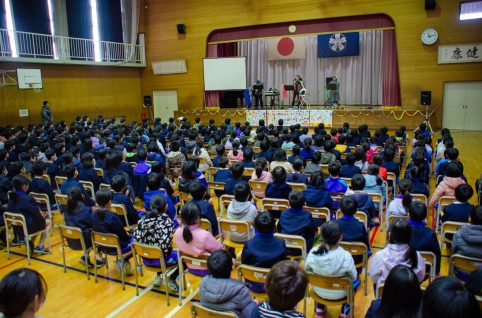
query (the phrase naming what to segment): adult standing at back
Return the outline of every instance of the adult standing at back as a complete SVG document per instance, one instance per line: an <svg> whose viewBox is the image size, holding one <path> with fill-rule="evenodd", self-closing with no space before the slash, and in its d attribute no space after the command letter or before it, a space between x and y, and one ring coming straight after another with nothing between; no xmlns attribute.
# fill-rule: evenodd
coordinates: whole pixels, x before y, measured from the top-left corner
<svg viewBox="0 0 482 318"><path fill-rule="evenodd" d="M41 114L42 124L45 126L52 124L53 120L53 114L48 103L49 102L45 100L42 107Z"/></svg>

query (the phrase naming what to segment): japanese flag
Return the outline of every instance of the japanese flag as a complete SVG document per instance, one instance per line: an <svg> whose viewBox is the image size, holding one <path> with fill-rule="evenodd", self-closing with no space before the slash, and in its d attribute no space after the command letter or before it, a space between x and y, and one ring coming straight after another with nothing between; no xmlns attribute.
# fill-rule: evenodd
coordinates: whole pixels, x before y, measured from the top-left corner
<svg viewBox="0 0 482 318"><path fill-rule="evenodd" d="M306 55L305 37L280 37L282 38L268 39L268 60L276 60L299 59L304 59Z"/></svg>

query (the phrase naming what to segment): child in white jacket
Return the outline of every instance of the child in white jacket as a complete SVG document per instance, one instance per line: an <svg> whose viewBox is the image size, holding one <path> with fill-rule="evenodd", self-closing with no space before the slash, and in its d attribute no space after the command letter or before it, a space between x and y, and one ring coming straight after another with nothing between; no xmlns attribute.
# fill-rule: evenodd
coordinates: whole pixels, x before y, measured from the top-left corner
<svg viewBox="0 0 482 318"><path fill-rule="evenodd" d="M413 186L411 180L407 179L402 179L398 184L398 189L399 195L393 200L389 203L386 213L386 228L388 231L389 223L389 215L404 216L408 216L408 208L412 202L412 198L411 194Z"/></svg>
<svg viewBox="0 0 482 318"><path fill-rule="evenodd" d="M234 195L235 197L233 201L231 201L227 209L227 218L234 220L247 221L250 226L250 230L251 236L245 233L231 232L230 235L231 240L235 242L242 243L250 239L254 236L254 220L258 214L256 206L250 201L251 192L249 186L246 182L240 182L235 185L234 190Z"/></svg>
<svg viewBox="0 0 482 318"><path fill-rule="evenodd" d="M340 277L348 277L353 281L357 280L357 272L351 254L338 245L342 238L342 229L338 223L330 221L323 224L321 228L322 241L319 246L314 247L310 252L306 260L305 270L321 276ZM345 291L332 290L314 287L313 288L317 295L323 298L333 300L343 299L347 296ZM324 305L317 303L315 309L316 317L325 317L327 311ZM344 303L339 317L349 317L350 304Z"/></svg>

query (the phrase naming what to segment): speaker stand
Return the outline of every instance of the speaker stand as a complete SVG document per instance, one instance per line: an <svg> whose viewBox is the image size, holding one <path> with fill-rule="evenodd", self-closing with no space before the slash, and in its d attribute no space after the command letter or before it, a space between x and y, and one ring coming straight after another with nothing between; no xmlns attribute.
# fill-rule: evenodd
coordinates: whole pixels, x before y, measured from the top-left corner
<svg viewBox="0 0 482 318"><path fill-rule="evenodd" d="M430 132L431 135L433 135L433 130L431 126L430 119L431 115L430 111L430 107L429 105L425 105L425 113L424 115L425 119L423 123L425 123L427 128ZM419 127L418 127L413 131L416 132L419 130Z"/></svg>

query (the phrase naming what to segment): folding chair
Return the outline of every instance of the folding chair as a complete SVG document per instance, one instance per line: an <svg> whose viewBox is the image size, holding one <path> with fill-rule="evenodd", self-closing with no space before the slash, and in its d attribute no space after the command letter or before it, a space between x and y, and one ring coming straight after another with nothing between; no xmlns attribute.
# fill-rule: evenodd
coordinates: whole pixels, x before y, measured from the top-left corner
<svg viewBox="0 0 482 318"><path fill-rule="evenodd" d="M191 302L191 317L194 318L230 318L230 317L234 318L238 318L238 315L236 313L229 311L219 311L207 308L199 303L195 302Z"/></svg>
<svg viewBox="0 0 482 318"><path fill-rule="evenodd" d="M387 183L390 182L393 184L390 186L392 189L392 195L393 199L398 193L397 192L397 178L395 174L396 173L391 172L387 172Z"/></svg>
<svg viewBox="0 0 482 318"><path fill-rule="evenodd" d="M341 177L340 179L346 182L346 183L350 188L351 184L351 178L345 178Z"/></svg>
<svg viewBox="0 0 482 318"><path fill-rule="evenodd" d="M170 298L168 286L168 278L172 276L176 271L178 267L176 264L167 268L165 261L163 252L160 247L145 244L137 242L133 242L131 246L134 260L135 269L135 276L136 296L139 296L138 285L138 268L143 277L143 268L149 271L157 273L160 272L162 276L166 292L167 304L170 307ZM145 258L159 260L161 266L157 267L144 265L142 258Z"/></svg>
<svg viewBox="0 0 482 318"><path fill-rule="evenodd" d="M96 170L98 178L99 177L103 177L104 173L103 169L101 168L93 168Z"/></svg>
<svg viewBox="0 0 482 318"><path fill-rule="evenodd" d="M212 227L211 223L208 219L204 218L201 218L200 223L200 228L201 228L211 233L212 235Z"/></svg>
<svg viewBox="0 0 482 318"><path fill-rule="evenodd" d="M22 230L24 235L26 248L27 250L28 266L30 266L30 261L32 252L30 248L30 239L34 238L39 235L43 233L48 233L47 229L41 230L34 233L28 233L26 220L23 214L19 214L21 213L4 212L3 216L6 230L7 255L8 260L10 257L10 241L9 237L11 237L11 232L15 232L15 227L20 227ZM50 235L47 235L48 244L49 252L51 248L51 244Z"/></svg>
<svg viewBox="0 0 482 318"><path fill-rule="evenodd" d="M454 198L456 197L450 196L442 196L438 201L438 206L436 210L435 211L435 221L433 217L432 220L434 221L434 225L433 227L436 233L438 233L439 226L440 220L440 216L442 211L445 206L450 204L457 199Z"/></svg>
<svg viewBox="0 0 482 318"><path fill-rule="evenodd" d="M330 209L325 207L318 208L316 207L305 206L302 208L306 211L311 213L313 218L317 218L327 220L325 221L329 221L331 219L330 214Z"/></svg>
<svg viewBox="0 0 482 318"><path fill-rule="evenodd" d="M274 233L274 236L278 238L283 239L287 248L295 249L300 250L301 254L300 256L287 256L291 259L298 259L301 257L302 264L306 262L307 254L307 248L306 241L302 236L298 235L293 235L278 233Z"/></svg>
<svg viewBox="0 0 482 318"><path fill-rule="evenodd" d="M424 258L426 265L429 265L430 267L430 271L428 276L429 282L430 283L436 276L436 271L437 261L436 256L433 252L425 251L419 251L419 254Z"/></svg>
<svg viewBox="0 0 482 318"><path fill-rule="evenodd" d="M42 180L43 179L49 183L50 185L51 183L51 179L49 175L47 174L43 174L42 176Z"/></svg>
<svg viewBox="0 0 482 318"><path fill-rule="evenodd" d="M224 191L225 184L224 182L220 182L208 181L208 187L210 194L214 196L215 195L214 190L223 191L224 194Z"/></svg>
<svg viewBox="0 0 482 318"><path fill-rule="evenodd" d="M60 193L55 193L55 200L57 205L59 209L59 211L63 212L61 209L62 205L64 207L66 207L68 203L68 196Z"/></svg>
<svg viewBox="0 0 482 318"><path fill-rule="evenodd" d="M427 207L428 205L428 199L424 194L420 194L412 193L410 194L412 198L412 199L416 201L420 201L423 202Z"/></svg>
<svg viewBox="0 0 482 318"><path fill-rule="evenodd" d="M326 306L330 306L341 305L347 302L350 306L350 317L353 318L355 309L354 306L354 293L351 280L346 277L326 277L311 273L307 273L310 286L309 289L308 294L315 302L323 304ZM347 293L347 297L339 300L331 300L322 298L316 294L312 287L315 287L332 290L344 291ZM304 313L306 316L306 309L307 305L305 296L304 307Z"/></svg>
<svg viewBox="0 0 482 318"><path fill-rule="evenodd" d="M367 277L368 267L368 248L364 243L360 242L351 242L341 241L339 244L342 248L349 252L352 256L353 257L358 256L362 256L362 258L361 262L355 264L356 269L361 268L365 270L364 277L364 288L365 296L367 296L367 288L368 282Z"/></svg>
<svg viewBox="0 0 482 318"><path fill-rule="evenodd" d="M281 212L286 209L290 208L289 201L285 199L264 198L261 201L261 211L264 212L272 211L272 210Z"/></svg>
<svg viewBox="0 0 482 318"><path fill-rule="evenodd" d="M443 243L451 244L453 240L450 240L445 236L449 233L454 234L460 229L462 225L466 224L468 223L458 222L448 221L443 223L442 222L440 238L439 244L442 249Z"/></svg>
<svg viewBox="0 0 482 318"><path fill-rule="evenodd" d="M250 178L253 174L255 170L255 168L244 168L243 175L243 177L248 177Z"/></svg>
<svg viewBox="0 0 482 318"><path fill-rule="evenodd" d="M250 180L249 183L253 196L254 197L257 199L262 199L264 198L255 195L255 192L261 192L265 193L268 183L267 181L258 181Z"/></svg>
<svg viewBox="0 0 482 318"><path fill-rule="evenodd" d="M383 197L381 194L377 193L368 193L374 203L378 203L379 216L380 222L380 230L383 231L384 229L383 225L384 219L384 202Z"/></svg>
<svg viewBox="0 0 482 318"><path fill-rule="evenodd" d="M388 230L390 226L395 220L400 219L409 219L409 217L408 215L402 216L404 215L389 215L386 226L387 231L386 235L387 241L388 239Z"/></svg>
<svg viewBox="0 0 482 318"><path fill-rule="evenodd" d="M369 232L368 223L368 217L366 213L362 211L356 211L354 215L354 217L358 219L360 222L364 223L367 232ZM338 219L342 217L343 215L342 211L339 208L336 213L336 219Z"/></svg>
<svg viewBox="0 0 482 318"><path fill-rule="evenodd" d="M329 175L329 165L327 164L320 164L321 169L323 174L330 176Z"/></svg>
<svg viewBox="0 0 482 318"><path fill-rule="evenodd" d="M203 254L196 256L192 256L184 253L178 250L178 256L179 278L180 276L179 283L180 281L179 288L179 306L182 306L182 296L183 292L187 286L186 279L186 275L185 271L188 267L190 265L200 266L207 269L207 260L210 254Z"/></svg>
<svg viewBox="0 0 482 318"><path fill-rule="evenodd" d="M209 171L208 175L209 177L208 181L214 181L214 177L215 173L219 170L219 167L209 167Z"/></svg>
<svg viewBox="0 0 482 318"><path fill-rule="evenodd" d="M91 234L92 245L94 252L95 259L99 258L99 253L100 249L105 248L104 253L105 251L106 265L106 269L108 266L107 255L115 256L116 260L120 262L120 270L122 286L122 289L125 290L125 281L124 272L123 268L126 261L124 259L132 254L132 249L124 253L122 251L119 240L118 236L114 234L108 233L103 233L92 231ZM94 262L94 267L95 281L97 284L97 262ZM111 252L113 248L116 252Z"/></svg>
<svg viewBox="0 0 482 318"><path fill-rule="evenodd" d="M296 183L288 182L286 183L292 187L292 190L296 190L303 191L307 188L307 185L303 183Z"/></svg>
<svg viewBox="0 0 482 318"><path fill-rule="evenodd" d="M261 284L265 284L270 268L263 268L242 264L237 267L238 279L242 281L247 280L253 282ZM267 298L267 293L258 293L250 291L254 298L259 300L261 299L263 300Z"/></svg>
<svg viewBox="0 0 482 318"><path fill-rule="evenodd" d="M51 209L50 200L48 195L44 193L42 193L30 192L30 195L37 203L45 205L47 208L47 212L49 217L53 222L53 213Z"/></svg>
<svg viewBox="0 0 482 318"><path fill-rule="evenodd" d="M121 219L124 219L125 225L127 229L135 228L137 227L137 223L136 225L130 225L128 220L127 211L127 210L124 204L111 204L110 207L112 212L113 212L118 215Z"/></svg>
<svg viewBox="0 0 482 318"><path fill-rule="evenodd" d="M88 264L89 260L88 253L92 248L87 248L83 235L82 230L77 227L73 227L65 225L56 225L60 232L61 242L61 249L63 261L63 265L64 273L66 273L66 268L65 247L67 246L74 250L78 250L73 248L68 244L68 240L77 240L80 242L81 248L84 254L85 268L87 279L90 280L90 277L88 268Z"/></svg>
<svg viewBox="0 0 482 318"><path fill-rule="evenodd" d="M91 197L93 197L95 196L95 192L93 183L91 181L87 181L81 180L79 181L86 190L90 192Z"/></svg>
<svg viewBox="0 0 482 318"><path fill-rule="evenodd" d="M182 207L184 205L192 199L192 195L191 197L190 193L180 191L179 194L179 202Z"/></svg>
<svg viewBox="0 0 482 318"><path fill-rule="evenodd" d="M57 186L58 191L60 191L61 186L67 179L67 177L61 176L55 176L55 179Z"/></svg>
<svg viewBox="0 0 482 318"><path fill-rule="evenodd" d="M481 268L482 266L482 259L478 258L469 257L458 254L455 254L450 257L449 269L448 276L459 279L458 278L455 274L456 269L460 270L465 271L470 273Z"/></svg>
<svg viewBox="0 0 482 318"><path fill-rule="evenodd" d="M251 236L251 231L249 223L247 221L235 220L221 219L219 222L220 231L221 235L221 243L226 246L234 248L236 250L241 250L235 254L239 257L242 250L244 246L244 242L242 243L235 242L231 240L230 233L245 234L249 237Z"/></svg>
<svg viewBox="0 0 482 318"><path fill-rule="evenodd" d="M102 183L99 185L99 189L105 189L111 191L112 191L112 188L110 184Z"/></svg>
<svg viewBox="0 0 482 318"><path fill-rule="evenodd" d="M220 212L219 219L222 219L224 216L226 212L227 215L227 209L229 205L234 199L234 195L223 194L219 199L219 210Z"/></svg>

